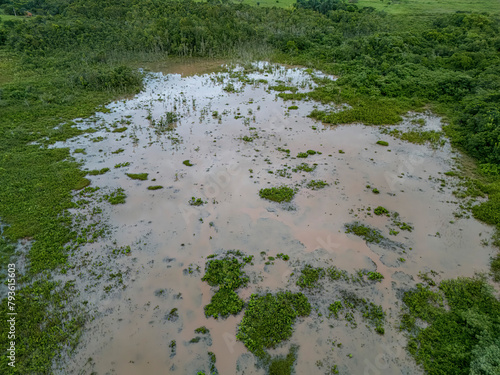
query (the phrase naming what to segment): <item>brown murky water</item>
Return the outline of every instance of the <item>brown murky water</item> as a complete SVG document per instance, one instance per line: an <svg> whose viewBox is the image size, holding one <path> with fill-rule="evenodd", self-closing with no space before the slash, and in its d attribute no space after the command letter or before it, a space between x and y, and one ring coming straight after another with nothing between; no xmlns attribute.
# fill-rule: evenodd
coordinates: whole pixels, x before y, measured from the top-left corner
<svg viewBox="0 0 500 375"><path fill-rule="evenodd" d="M59 374L193 374L208 370L208 352L214 352L219 374L265 374L264 370L255 367L253 356L234 337L243 313L224 320L205 319L203 308L214 293L201 279L207 255L237 248L256 257L253 265L245 266L252 282L238 294L247 300L251 293L286 289L300 291L295 283L302 265L334 266L352 273L359 269L376 270L386 276L382 282L366 285L325 282L322 290L307 294L314 309L311 316L297 321L292 339L271 353L286 353L291 343L300 345L295 373L325 374L336 363L341 374L421 374L404 349L406 341L397 328L397 318L401 305L400 292L419 283L418 272L437 271L437 279L464 276L486 271L493 249L480 241L489 237L491 229L472 219L454 219L458 200L451 194L455 180L442 174L451 169L453 152L447 144L439 150L403 142L381 133L379 128L356 125L329 128L306 117L312 109L324 107L314 102L283 102L268 85L281 84L297 86L302 93L314 86L309 72L260 63L259 70L246 74L246 83L226 72L183 77L179 74L153 74L147 79L146 90L132 99L110 104L111 113L99 113L94 120L80 122L81 127L102 125L101 131L61 144L73 149L85 148L86 155L76 154L88 169L111 168L107 174L88 177L105 192L121 187L127 194L126 204L111 206L102 202L102 219L112 226L111 238L88 246L88 256L73 258L78 266L87 258L88 268L76 268L72 274L82 288L81 298L89 301L94 319L89 321L77 352L59 364ZM383 306L388 315L385 336L377 335L358 318L358 328L353 329L343 321L326 318L328 305L339 298L339 291L344 288ZM371 244L345 231L345 224L357 220L381 230L384 236L402 245L389 247ZM300 187L291 204L281 205L259 198L259 189L283 184ZM415 230L389 235L390 218L366 214L379 205L399 213L400 220L411 224ZM174 130L158 133L157 124L167 111L181 115ZM401 127L410 126L410 118L424 118L428 129L440 129L440 120L432 115L410 114ZM122 272L123 282L107 291L103 288L113 282L107 276L100 278L90 271L101 273ZM268 257L285 252L291 259L266 265L262 250ZM325 181L330 185L320 190L309 190L304 183L312 179ZM189 343L200 325L211 330L199 343ZM304 162L318 165L314 172L292 172L292 168ZM130 255L110 257L110 249L131 245ZM149 173L148 181L131 180L124 173ZM191 197L201 198L207 203L196 208L187 204ZM322 152L303 159L294 157L307 149ZM178 318L168 320L166 316L174 308L178 309ZM112 133L113 125L128 127L123 133ZM169 343L176 340L176 353L172 357ZM378 139L390 142L389 148L377 145ZM152 191L147 186L161 185L165 188ZM127 167L113 168L118 163L131 163ZM290 149L290 157L276 148ZM226 92L229 82L237 92ZM250 143L241 139L245 135L254 138ZM191 66L188 73L196 73L196 67ZM188 159L194 166L182 164ZM124 152L112 154L121 147ZM371 193L376 187L381 194Z"/></svg>

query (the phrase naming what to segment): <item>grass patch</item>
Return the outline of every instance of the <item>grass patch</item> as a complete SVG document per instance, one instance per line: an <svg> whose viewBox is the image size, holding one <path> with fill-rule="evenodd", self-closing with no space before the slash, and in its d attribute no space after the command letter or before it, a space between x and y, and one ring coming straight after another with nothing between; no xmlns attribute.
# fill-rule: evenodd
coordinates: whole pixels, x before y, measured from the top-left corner
<svg viewBox="0 0 500 375"><path fill-rule="evenodd" d="M382 129L382 133L385 133L405 141L416 144L422 144L429 143L433 148L437 148L442 146L445 144L445 140L443 139L444 133L431 130L429 131L411 130L404 132L397 129L390 130L386 129Z"/></svg>
<svg viewBox="0 0 500 375"><path fill-rule="evenodd" d="M318 282L325 274L324 268L315 268L310 265L306 265L301 271L299 278L296 283L299 287L304 288L316 288L320 286Z"/></svg>
<svg viewBox="0 0 500 375"><path fill-rule="evenodd" d="M190 201L188 201L191 206L201 206L205 204L206 202L199 198L192 197Z"/></svg>
<svg viewBox="0 0 500 375"><path fill-rule="evenodd" d="M500 254L499 254L494 258L492 259L490 268L493 276L493 280L496 282L500 282Z"/></svg>
<svg viewBox="0 0 500 375"><path fill-rule="evenodd" d="M206 318L211 316L217 319L220 317L225 318L230 315L236 315L243 309L244 303L242 299L238 296L235 290L248 284L249 279L242 270L244 266L252 261L253 256L245 257L240 251L235 252L228 252L224 258L220 259L211 259L206 263L205 270L205 274L202 278L202 281L206 281L210 286L214 287L219 286L219 290L213 296L209 304L204 307ZM238 258L242 258L241 262Z"/></svg>
<svg viewBox="0 0 500 375"><path fill-rule="evenodd" d="M317 165L313 164L315 165L310 166L310 165L306 163L302 163L291 170L294 172L300 172L298 171L308 172L312 172L316 169Z"/></svg>
<svg viewBox="0 0 500 375"><path fill-rule="evenodd" d="M244 302L238 295L235 291L229 288L225 287L221 287L212 297L210 303L204 307L205 317L212 317L216 319L220 317L225 318L231 315L237 315L243 308Z"/></svg>
<svg viewBox="0 0 500 375"><path fill-rule="evenodd" d="M183 163L184 165L190 167L194 165L195 164L190 163L190 161L188 160L184 160Z"/></svg>
<svg viewBox="0 0 500 375"><path fill-rule="evenodd" d="M136 174L132 173L126 173L127 176L132 179L137 180L141 180L143 181L148 179L148 173L140 173Z"/></svg>
<svg viewBox="0 0 500 375"><path fill-rule="evenodd" d="M163 186L161 185L156 185L152 186L148 186L147 189L150 190L156 190L163 189Z"/></svg>
<svg viewBox="0 0 500 375"><path fill-rule="evenodd" d="M288 110L298 110L298 106L294 106L296 105L292 106L290 106L289 105Z"/></svg>
<svg viewBox="0 0 500 375"><path fill-rule="evenodd" d="M289 352L286 356L278 356L277 358L273 358L269 366L269 375L291 375L293 371L294 364L297 358L298 346L292 345Z"/></svg>
<svg viewBox="0 0 500 375"><path fill-rule="evenodd" d="M367 242L372 243L379 243L384 238L379 230L374 229L367 226L358 222L353 222L355 223L345 225L346 229L346 233L352 233L362 238Z"/></svg>
<svg viewBox="0 0 500 375"><path fill-rule="evenodd" d="M345 320L350 324L352 328L356 328L358 326L354 314L357 310L360 312L363 320L367 322L373 327L374 327L376 332L380 334L384 334L385 315L386 315L381 306L368 301L364 298L360 298L352 292L342 290L340 293L342 297L342 301L336 301L329 306L330 316L334 315L336 319L341 319ZM343 316L339 315L342 311Z"/></svg>
<svg viewBox="0 0 500 375"><path fill-rule="evenodd" d="M92 176L105 174L107 172L111 169L108 168L102 168L104 169L96 170L92 170L87 173L87 174Z"/></svg>
<svg viewBox="0 0 500 375"><path fill-rule="evenodd" d="M238 327L238 331L236 336L237 340L242 341L250 352L261 358L266 357L265 349L274 348L283 341L288 339L292 336L293 330L293 325L297 317L302 316L308 316L311 311L311 307L306 296L301 293L292 293L288 291L284 292L279 292L274 295L270 293L263 295L252 294L243 318Z"/></svg>
<svg viewBox="0 0 500 375"><path fill-rule="evenodd" d="M104 195L104 199L106 199L109 203L113 205L120 204L124 204L126 200L126 195L123 188L119 188L109 194Z"/></svg>
<svg viewBox="0 0 500 375"><path fill-rule="evenodd" d="M121 128L116 128L112 130L112 133L120 133L124 132L129 128L125 127L119 127Z"/></svg>
<svg viewBox="0 0 500 375"><path fill-rule="evenodd" d="M113 154L117 154L121 153L125 151L125 149L121 148L120 148L116 150L111 152Z"/></svg>
<svg viewBox="0 0 500 375"><path fill-rule="evenodd" d="M264 188L259 191L259 197L270 200L278 203L285 202L290 202L293 198L296 192L296 190L292 188L285 186L279 186L281 187Z"/></svg>
<svg viewBox="0 0 500 375"><path fill-rule="evenodd" d="M389 215L389 210L381 206L379 206L373 210L374 214L379 216L384 215L390 216Z"/></svg>
<svg viewBox="0 0 500 375"><path fill-rule="evenodd" d="M297 87L282 85L276 85L274 86L269 86L269 89L272 90L281 92L286 91L290 91L295 92L299 89Z"/></svg>
<svg viewBox="0 0 500 375"><path fill-rule="evenodd" d="M494 374L498 371L500 354L500 302L494 296L492 288L481 278L459 278L441 282L438 291L434 291L428 286L417 285L417 289L406 292L403 298L406 307L401 318L401 328L407 331L411 336L407 347L410 353L426 372L433 373L466 375L473 374ZM426 322L425 329L421 324L417 324L419 320Z"/></svg>
<svg viewBox="0 0 500 375"><path fill-rule="evenodd" d="M380 140L375 143L382 146L389 146L389 143L385 141Z"/></svg>
<svg viewBox="0 0 500 375"><path fill-rule="evenodd" d="M73 282L64 283L51 281L44 278L34 282L30 285L16 289L15 300L15 311L23 314L22 320L16 316L16 326L15 339L7 339L10 326L8 321L12 316L7 315L10 311L7 302L7 298L4 298L0 306L0 312L4 318L0 322L0 330L4 333L0 337L0 343L5 351L10 347L10 341L15 341L15 368L9 367L7 353L0 358L0 372L4 374L28 374L43 373L52 368L52 362L58 352L64 349L71 351L76 349L79 337L86 321L86 313L83 307L74 305L71 301L76 299L78 294ZM43 341L43 345L38 344Z"/></svg>
<svg viewBox="0 0 500 375"><path fill-rule="evenodd" d="M327 187L325 186L329 186L329 184L324 181L320 180L312 180L307 183L306 187L313 190L317 190Z"/></svg>
<svg viewBox="0 0 500 375"><path fill-rule="evenodd" d="M122 163L119 163L114 166L114 168L117 168L126 167L130 165L130 162L126 162Z"/></svg>

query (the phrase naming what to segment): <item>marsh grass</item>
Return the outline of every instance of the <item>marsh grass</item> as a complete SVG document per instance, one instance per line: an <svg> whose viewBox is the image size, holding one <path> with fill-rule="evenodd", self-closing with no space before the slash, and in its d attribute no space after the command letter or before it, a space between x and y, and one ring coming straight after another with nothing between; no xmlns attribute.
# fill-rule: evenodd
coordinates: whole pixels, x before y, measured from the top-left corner
<svg viewBox="0 0 500 375"><path fill-rule="evenodd" d="M380 243L384 238L380 231L376 229L371 228L365 225L358 222L353 222L355 223L345 225L346 229L346 233L352 233L362 238L367 242Z"/></svg>
<svg viewBox="0 0 500 375"><path fill-rule="evenodd" d="M432 289L418 284L416 289L404 293L403 301L406 305L401 316L401 328L410 334L408 349L410 353L427 373L450 373L462 375L477 373L494 374L498 365L498 354L500 331L500 301L494 297L492 288L481 278L459 278L442 281L439 285L439 290ZM426 325L417 323L422 320Z"/></svg>
<svg viewBox="0 0 500 375"><path fill-rule="evenodd" d="M260 358L265 358L266 354L265 349L274 348L278 346L282 341L287 340L292 336L293 330L293 325L297 317L308 316L311 311L311 306L306 296L301 293L292 293L288 291L275 294L268 293L263 295L252 294L244 315L242 320L238 327L236 338L244 343L248 350Z"/></svg>
<svg viewBox="0 0 500 375"><path fill-rule="evenodd" d="M290 202L293 198L296 192L296 190L292 188L285 186L279 186L281 187L264 188L259 191L259 197L270 200L278 203L285 202Z"/></svg>
<svg viewBox="0 0 500 375"><path fill-rule="evenodd" d="M141 180L143 181L148 179L148 173L140 173L136 174L132 173L126 173L127 176L132 179L137 180Z"/></svg>

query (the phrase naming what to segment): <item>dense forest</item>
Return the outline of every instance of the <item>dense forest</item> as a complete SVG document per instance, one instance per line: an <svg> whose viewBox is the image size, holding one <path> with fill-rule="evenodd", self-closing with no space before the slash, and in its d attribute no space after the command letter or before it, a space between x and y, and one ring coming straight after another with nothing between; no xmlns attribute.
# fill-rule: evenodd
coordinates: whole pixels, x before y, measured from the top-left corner
<svg viewBox="0 0 500 375"><path fill-rule="evenodd" d="M446 131L453 144L477 160L475 178L469 180L469 194L486 196L490 199L471 208L475 217L500 229L500 19L498 15L460 12L434 16L390 15L340 0L300 0L290 9L256 7L214 0L204 2L148 0L86 0L14 1L0 0L0 77L0 218L5 225L0 242L2 273L13 252L15 241L26 238L35 240L29 254L29 267L20 282L26 284L17 297L18 307L30 312L30 320L19 324L22 340L18 354L22 365L11 373L49 373L50 363L61 343L75 338L83 323L78 315L54 312L53 319L43 324L45 314L74 293L72 285L61 285L47 277L46 270L63 268L78 234L65 210L73 206L71 191L88 183L77 163L70 160L68 150L49 148L54 143L80 133L69 120L92 114L98 106L121 94L137 92L142 86L142 77L136 68L143 62L175 57L238 58L264 59L313 67L339 76L338 81L325 83L309 95L314 99L348 103L353 107L340 117L318 112L315 116L326 122L338 123L395 124L407 110L430 109L448 119ZM500 332L497 316L489 319L482 331ZM500 257L492 262L492 269L500 280ZM0 372L11 371L2 357ZM1 337L0 346L7 347L6 338ZM454 374L449 370L431 373ZM462 363L470 366L471 358ZM4 299L1 310L7 309Z"/></svg>

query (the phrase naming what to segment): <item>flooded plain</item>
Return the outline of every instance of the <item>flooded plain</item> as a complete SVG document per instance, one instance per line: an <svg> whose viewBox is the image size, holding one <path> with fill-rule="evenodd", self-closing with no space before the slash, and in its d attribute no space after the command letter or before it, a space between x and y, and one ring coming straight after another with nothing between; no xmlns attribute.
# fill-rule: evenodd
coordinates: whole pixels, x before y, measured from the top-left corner
<svg viewBox="0 0 500 375"><path fill-rule="evenodd" d="M342 110L342 106L322 105L313 101L285 101L276 95L280 92L306 92L315 87L314 77L335 79L314 71L259 63L249 67L229 67L210 74L191 75L152 73L146 77L144 90L133 98L108 105L109 113L97 113L92 119L76 120L80 128L98 130L56 145L70 148L87 170L110 170L89 177L93 191L81 192L74 200L83 199L80 217L107 233L72 256L72 266L65 277L76 280L82 300L87 300L91 315L77 351L58 365L57 374L182 374L209 373L209 352L215 354L219 374L265 374L253 356L235 336L244 311L224 319L205 318L204 310L215 290L201 280L208 255L237 249L255 258L244 269L251 282L237 293L247 303L251 294L289 290L306 294L313 308L310 316L296 320L292 338L268 353L285 355L292 344L299 345L295 370L297 374L329 374L336 365L340 374L422 374L405 350L406 340L398 328L402 293L422 281L422 273L437 280L486 272L494 249L487 244L492 229L459 212L461 202L453 193L460 180L444 173L455 168L455 153L448 144L436 148L408 143L384 134L381 127L359 125L328 126L306 117L313 109ZM382 307L386 314L385 334L379 335L355 313L356 324L329 316L328 306L340 298L341 291L349 291ZM301 289L296 283L305 264L315 267L335 267L355 276L358 270L383 274L381 282L321 279L318 288ZM441 129L440 119L428 113L409 113L397 128ZM259 197L260 189L285 185L298 191L290 203L276 203ZM346 230L346 225L357 222L379 230L384 240L372 244ZM125 203L110 205L103 197L119 190L126 194ZM373 214L380 205L389 211L390 216ZM205 325L210 333L198 334L194 330ZM142 181L126 175L147 173ZM287 261L275 257L279 252L290 256ZM311 180L325 182L316 189ZM192 205L199 197L203 205ZM197 73L192 66L185 72ZM376 143L386 140L388 147Z"/></svg>

